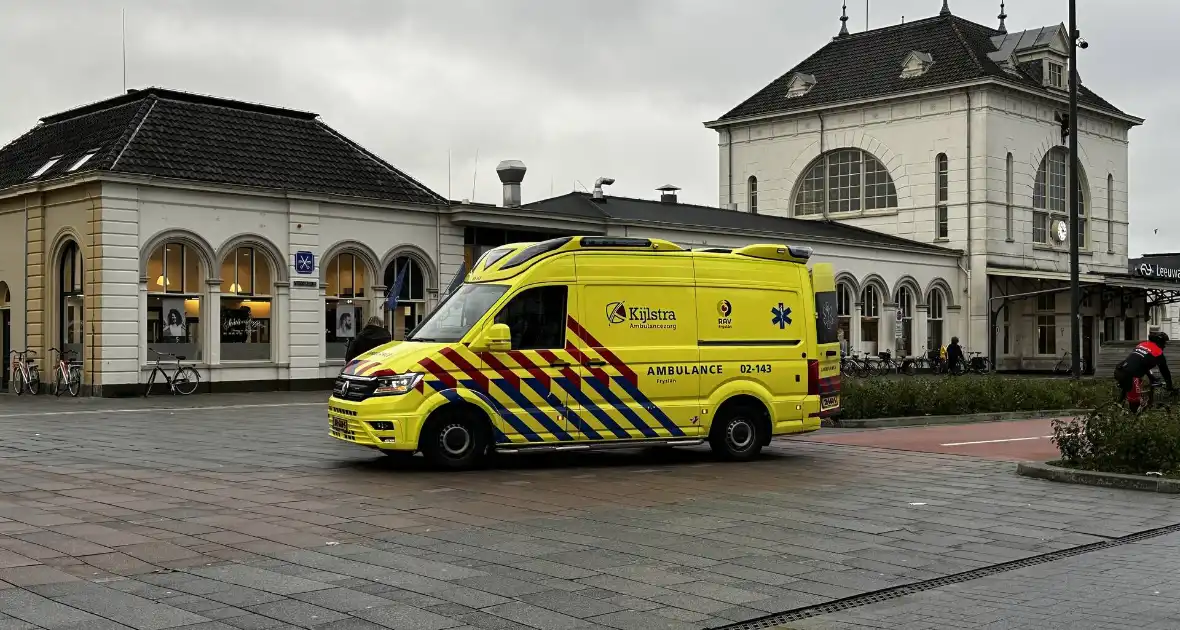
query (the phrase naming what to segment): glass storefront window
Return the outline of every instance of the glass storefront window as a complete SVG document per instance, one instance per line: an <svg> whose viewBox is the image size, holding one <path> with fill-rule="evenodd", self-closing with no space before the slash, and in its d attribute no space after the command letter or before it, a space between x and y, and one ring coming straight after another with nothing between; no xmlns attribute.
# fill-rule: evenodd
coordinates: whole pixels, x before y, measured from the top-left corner
<svg viewBox="0 0 1180 630"><path fill-rule="evenodd" d="M325 271L325 351L327 360L343 360L349 344L364 325L367 315L367 300L359 299L366 297L366 266L362 260L350 253L341 253L330 260Z"/></svg>
<svg viewBox="0 0 1180 630"><path fill-rule="evenodd" d="M255 247L239 247L228 254L221 266L220 341L220 357L222 361L267 361L272 359L272 326L271 313L273 294L269 257Z"/></svg>
<svg viewBox="0 0 1180 630"><path fill-rule="evenodd" d="M152 252L148 259L147 268L148 301L145 325L145 337L150 350L184 356L190 360L202 360L200 332L202 266L198 255L182 243L165 243ZM152 361L157 357L149 351L147 360Z"/></svg>

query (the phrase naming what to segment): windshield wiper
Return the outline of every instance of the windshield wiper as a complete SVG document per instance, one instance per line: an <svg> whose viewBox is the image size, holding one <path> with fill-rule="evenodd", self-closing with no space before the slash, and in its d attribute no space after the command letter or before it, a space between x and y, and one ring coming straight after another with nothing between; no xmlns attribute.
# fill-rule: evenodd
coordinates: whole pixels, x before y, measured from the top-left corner
<svg viewBox="0 0 1180 630"><path fill-rule="evenodd" d="M420 337L412 337L407 340L413 342L437 342L437 339L432 338Z"/></svg>

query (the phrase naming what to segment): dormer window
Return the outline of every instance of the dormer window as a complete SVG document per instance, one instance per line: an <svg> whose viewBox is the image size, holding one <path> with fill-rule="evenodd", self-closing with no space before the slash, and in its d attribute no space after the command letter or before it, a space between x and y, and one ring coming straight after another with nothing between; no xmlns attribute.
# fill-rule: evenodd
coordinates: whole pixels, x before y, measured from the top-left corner
<svg viewBox="0 0 1180 630"><path fill-rule="evenodd" d="M902 71L900 77L904 79L917 77L921 76L927 72L934 62L932 55L918 51L912 51L907 54L902 63Z"/></svg>
<svg viewBox="0 0 1180 630"><path fill-rule="evenodd" d="M1064 89L1064 67L1062 64L1046 60L1046 85L1051 88Z"/></svg>
<svg viewBox="0 0 1180 630"><path fill-rule="evenodd" d="M787 94L787 98L793 98L800 97L808 93L815 85L817 81L814 75L796 72L791 78L788 84Z"/></svg>

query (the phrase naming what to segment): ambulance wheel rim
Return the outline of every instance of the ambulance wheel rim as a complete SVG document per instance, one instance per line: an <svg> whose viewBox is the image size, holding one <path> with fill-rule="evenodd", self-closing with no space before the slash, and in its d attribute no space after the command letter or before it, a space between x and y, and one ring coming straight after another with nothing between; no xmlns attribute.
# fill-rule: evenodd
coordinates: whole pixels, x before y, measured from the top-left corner
<svg viewBox="0 0 1180 630"><path fill-rule="evenodd" d="M465 426L459 423L455 423L443 427L439 434L439 444L446 455L457 458L464 456L471 447L473 439L469 429Z"/></svg>
<svg viewBox="0 0 1180 630"><path fill-rule="evenodd" d="M737 418L730 422L727 427L726 434L727 439L732 449L737 452L742 452L748 449L753 445L755 438L755 432L754 428L750 422L744 418Z"/></svg>

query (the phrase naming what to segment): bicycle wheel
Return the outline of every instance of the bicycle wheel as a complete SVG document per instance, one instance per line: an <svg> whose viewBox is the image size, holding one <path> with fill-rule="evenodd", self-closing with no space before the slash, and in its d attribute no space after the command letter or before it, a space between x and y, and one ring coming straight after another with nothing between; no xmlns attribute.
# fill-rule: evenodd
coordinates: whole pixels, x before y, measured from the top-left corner
<svg viewBox="0 0 1180 630"><path fill-rule="evenodd" d="M81 369L77 367L72 367L69 371L69 378L67 382L67 387L71 397L76 397L79 395L81 387Z"/></svg>
<svg viewBox="0 0 1180 630"><path fill-rule="evenodd" d="M24 386L24 377L22 371L18 369L14 369L12 378L13 388L17 396L23 395L25 387Z"/></svg>
<svg viewBox="0 0 1180 630"><path fill-rule="evenodd" d="M54 371L54 379L52 389L54 395L60 397L65 384L62 379L60 367Z"/></svg>
<svg viewBox="0 0 1180 630"><path fill-rule="evenodd" d="M200 378L199 373L191 367L186 366L179 369L172 381L174 390L183 395L189 395L196 391L199 384Z"/></svg>
<svg viewBox="0 0 1180 630"><path fill-rule="evenodd" d="M917 362L913 360L905 360L902 365L902 371L905 375L910 376L914 376L917 372Z"/></svg>
<svg viewBox="0 0 1180 630"><path fill-rule="evenodd" d="M151 388L154 383L157 371L158 370L154 369L150 375L148 380L145 385L145 388L143 396L146 398L149 397Z"/></svg>
<svg viewBox="0 0 1180 630"><path fill-rule="evenodd" d="M29 380L25 388L33 395L38 395L40 392L41 382L40 380L39 369L34 366L30 366L29 371Z"/></svg>

